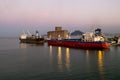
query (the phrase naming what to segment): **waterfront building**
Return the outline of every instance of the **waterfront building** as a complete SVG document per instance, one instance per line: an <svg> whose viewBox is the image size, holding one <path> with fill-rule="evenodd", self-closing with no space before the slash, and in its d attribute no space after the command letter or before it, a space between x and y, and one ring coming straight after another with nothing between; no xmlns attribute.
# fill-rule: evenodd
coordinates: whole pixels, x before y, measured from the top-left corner
<svg viewBox="0 0 120 80"><path fill-rule="evenodd" d="M68 39L69 35L69 34L68 30L62 30L62 27L57 26L56 28L55 26L55 31L51 31L47 32L48 39L60 39L58 40L63 39Z"/></svg>

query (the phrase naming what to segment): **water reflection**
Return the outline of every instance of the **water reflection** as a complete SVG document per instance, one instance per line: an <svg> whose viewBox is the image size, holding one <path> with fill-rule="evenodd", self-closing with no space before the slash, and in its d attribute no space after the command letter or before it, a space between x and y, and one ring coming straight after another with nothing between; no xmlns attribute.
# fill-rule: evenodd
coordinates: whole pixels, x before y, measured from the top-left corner
<svg viewBox="0 0 120 80"><path fill-rule="evenodd" d="M20 43L20 48L27 48L27 44L25 43Z"/></svg>
<svg viewBox="0 0 120 80"><path fill-rule="evenodd" d="M20 44L20 48L26 48L31 47L42 46L46 47L46 45L42 44L34 44L30 43L32 44L28 43L18 43Z"/></svg>
<svg viewBox="0 0 120 80"><path fill-rule="evenodd" d="M26 50L22 50L21 54L21 58L22 64L26 64L27 58L28 60L27 51ZM27 48L27 44L25 43L21 43L20 42L19 47L23 49Z"/></svg>
<svg viewBox="0 0 120 80"><path fill-rule="evenodd" d="M62 72L63 71L63 69L67 70L67 71L70 71L70 67L71 65L70 65L70 49L69 48L65 48L65 53L62 53L62 47L57 47L57 56L55 57L55 54L53 54L53 46L49 46L49 57L50 57L50 65L51 65L51 69L54 69L55 66L53 66L53 64L54 62L53 61L55 61L56 62L57 61L56 65L57 64L58 71ZM56 57L57 57L57 60L53 60L56 59ZM65 63L64 65L63 63ZM54 58L53 55L54 55ZM64 68L65 65L65 68ZM64 50L64 49L63 50ZM65 61L65 62L64 62Z"/></svg>
<svg viewBox="0 0 120 80"><path fill-rule="evenodd" d="M58 47L58 67L59 71L63 71L62 62L62 51L61 47Z"/></svg>
<svg viewBox="0 0 120 80"><path fill-rule="evenodd" d="M66 67L67 71L70 71L70 52L69 48L66 48Z"/></svg>
<svg viewBox="0 0 120 80"><path fill-rule="evenodd" d="M53 69L53 57L52 50L53 48L50 44L49 49L49 54L50 52L49 56L50 60L50 65L52 71Z"/></svg>
<svg viewBox="0 0 120 80"><path fill-rule="evenodd" d="M89 59L89 50L86 50L86 60L88 63Z"/></svg>
<svg viewBox="0 0 120 80"><path fill-rule="evenodd" d="M52 64L52 46L50 44L49 48L50 56L50 64Z"/></svg>
<svg viewBox="0 0 120 80"><path fill-rule="evenodd" d="M51 58L52 56L52 46L50 44L49 48Z"/></svg>
<svg viewBox="0 0 120 80"><path fill-rule="evenodd" d="M89 68L89 50L86 50L86 63Z"/></svg>
<svg viewBox="0 0 120 80"><path fill-rule="evenodd" d="M101 80L104 80L104 70L103 65L104 67L103 61L103 57L104 55L103 54L104 52L100 50L98 52L98 66L101 78Z"/></svg>

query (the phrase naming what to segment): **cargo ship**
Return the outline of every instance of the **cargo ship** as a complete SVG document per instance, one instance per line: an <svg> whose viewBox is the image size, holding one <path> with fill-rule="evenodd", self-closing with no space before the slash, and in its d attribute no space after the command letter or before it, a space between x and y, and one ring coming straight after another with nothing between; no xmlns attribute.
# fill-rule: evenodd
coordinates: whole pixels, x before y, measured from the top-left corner
<svg viewBox="0 0 120 80"><path fill-rule="evenodd" d="M20 36L19 39L21 43L25 43L38 44L44 44L44 38L40 36L38 31L37 30L35 35L33 35L29 34L29 35L23 32Z"/></svg>
<svg viewBox="0 0 120 80"><path fill-rule="evenodd" d="M85 35L84 33L80 39L68 39L58 40L54 40L50 39L52 40L48 40L48 45L58 46L69 47L75 48L90 49L105 49L109 48L110 44L109 46L109 43L106 42L105 37L101 32L101 29L98 28L94 30L95 31L85 33Z"/></svg>

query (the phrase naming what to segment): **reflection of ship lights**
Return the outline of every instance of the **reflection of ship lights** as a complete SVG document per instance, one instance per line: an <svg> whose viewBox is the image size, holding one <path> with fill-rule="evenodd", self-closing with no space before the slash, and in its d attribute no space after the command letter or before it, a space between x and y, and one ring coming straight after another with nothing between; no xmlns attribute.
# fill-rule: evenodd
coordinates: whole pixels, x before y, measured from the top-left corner
<svg viewBox="0 0 120 80"><path fill-rule="evenodd" d="M66 48L66 67L69 72L70 70L70 53L69 48Z"/></svg>
<svg viewBox="0 0 120 80"><path fill-rule="evenodd" d="M89 67L89 50L86 50L86 62L88 69Z"/></svg>
<svg viewBox="0 0 120 80"><path fill-rule="evenodd" d="M61 47L58 47L58 54L61 54Z"/></svg>
<svg viewBox="0 0 120 80"><path fill-rule="evenodd" d="M58 67L61 72L62 70L62 52L61 47L58 47Z"/></svg>
<svg viewBox="0 0 120 80"><path fill-rule="evenodd" d="M104 76L103 67L103 52L99 50L98 53L98 64L99 70L102 80L104 80Z"/></svg>
<svg viewBox="0 0 120 80"><path fill-rule="evenodd" d="M61 47L58 47L58 64L62 64L62 61L61 56L62 58L61 53Z"/></svg>
<svg viewBox="0 0 120 80"><path fill-rule="evenodd" d="M69 48L66 48L66 54L69 54Z"/></svg>
<svg viewBox="0 0 120 80"><path fill-rule="evenodd" d="M103 67L103 55L102 51L99 50L98 53L98 63L100 68Z"/></svg>
<svg viewBox="0 0 120 80"><path fill-rule="evenodd" d="M20 48L26 48L27 46L27 44L25 43L20 43Z"/></svg>
<svg viewBox="0 0 120 80"><path fill-rule="evenodd" d="M89 59L89 50L86 50L86 58L88 62Z"/></svg>
<svg viewBox="0 0 120 80"><path fill-rule="evenodd" d="M50 44L49 48L50 50L50 54L52 54L52 46Z"/></svg>
<svg viewBox="0 0 120 80"><path fill-rule="evenodd" d="M50 58L50 62L52 65L52 46L49 46L49 50L50 54L49 53Z"/></svg>

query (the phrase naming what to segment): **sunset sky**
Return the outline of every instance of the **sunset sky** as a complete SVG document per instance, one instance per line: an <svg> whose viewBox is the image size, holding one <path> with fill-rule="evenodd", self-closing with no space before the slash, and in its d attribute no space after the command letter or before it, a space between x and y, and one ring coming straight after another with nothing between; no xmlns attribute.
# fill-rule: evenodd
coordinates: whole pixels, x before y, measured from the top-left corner
<svg viewBox="0 0 120 80"><path fill-rule="evenodd" d="M101 29L102 28L104 32L119 32L120 30L120 0L0 0L0 37L9 36L19 36L19 35L23 30L26 31L28 30L33 33L36 29L37 30L41 33L39 34L46 34L48 30L54 30L54 27L57 26L61 26L64 28L62 29L67 29L70 31L78 30L85 31L90 31L91 28L89 27L92 25L99 25Z"/></svg>

